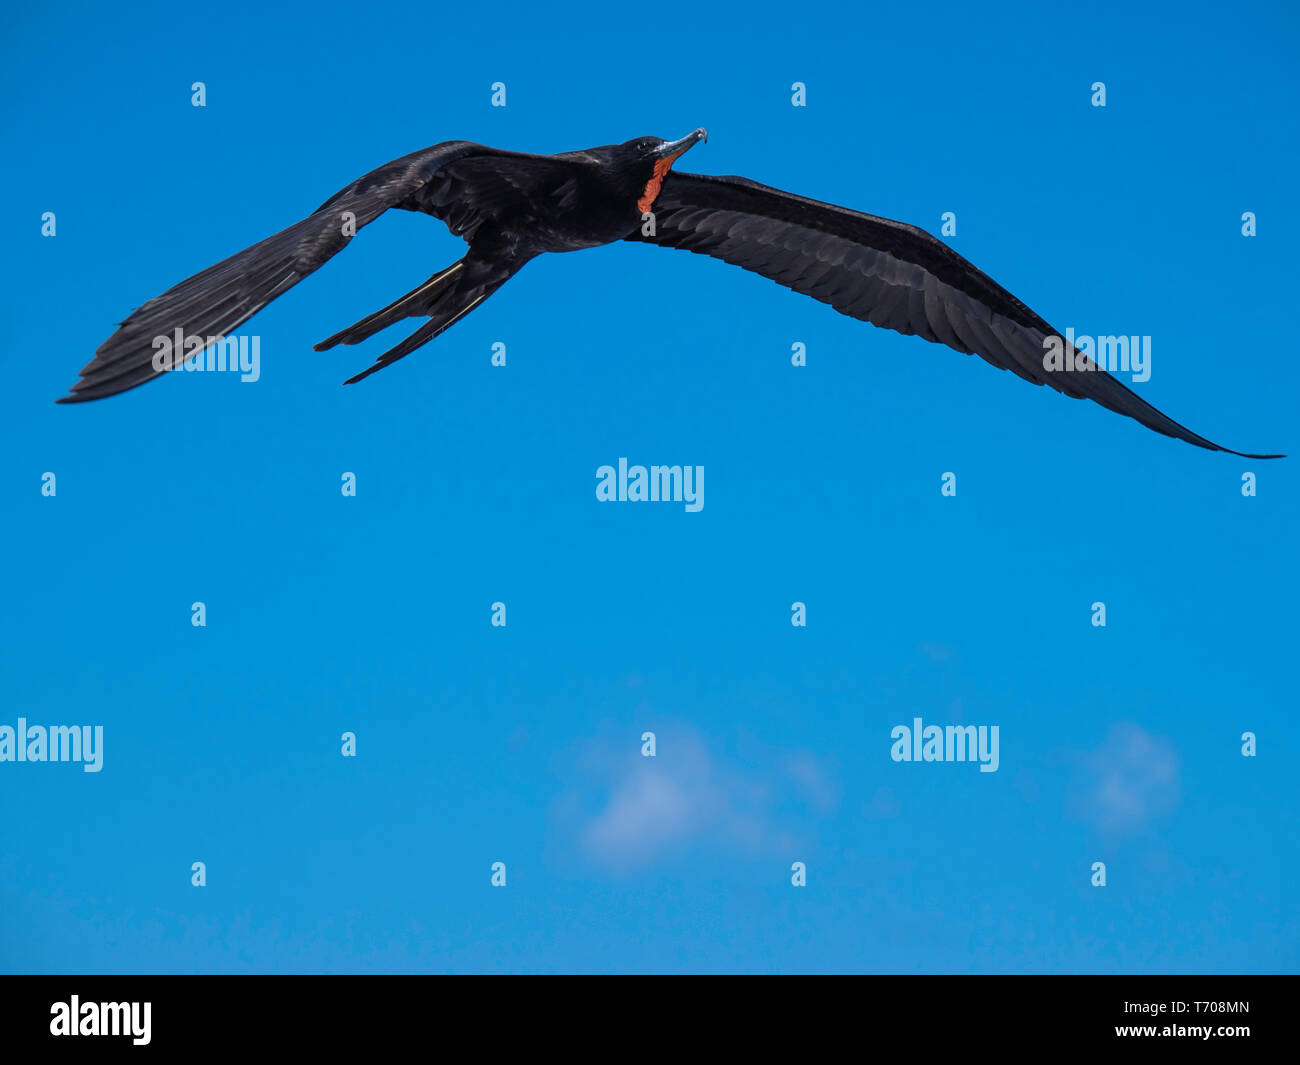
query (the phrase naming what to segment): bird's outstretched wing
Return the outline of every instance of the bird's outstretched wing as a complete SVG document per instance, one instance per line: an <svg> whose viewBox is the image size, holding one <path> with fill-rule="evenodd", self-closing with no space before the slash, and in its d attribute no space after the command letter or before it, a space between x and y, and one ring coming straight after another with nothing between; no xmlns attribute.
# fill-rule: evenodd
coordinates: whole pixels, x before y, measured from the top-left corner
<svg viewBox="0 0 1300 1065"><path fill-rule="evenodd" d="M1197 435L1159 411L1060 339L1075 369L1045 369L1045 340L1060 335L1021 301L936 238L917 227L804 198L739 177L715 177L671 171L653 206L655 233L627 238L704 254L744 268L826 303L846 315L976 355L1033 383L1047 385L1073 398L1087 398L1161 433L1212 450L1233 452ZM1250 459L1281 456L1246 454Z"/></svg>
<svg viewBox="0 0 1300 1065"><path fill-rule="evenodd" d="M491 205L491 190L470 189L455 164L482 156L495 156L500 171L523 185L528 174L556 165L542 157L502 151L465 141L449 141L415 152L381 166L348 185L302 221L190 277L135 310L97 350L94 358L80 372L80 380L60 402L78 402L106 397L138 386L167 371L155 366L155 338L172 338L178 328L187 339L223 337L339 252L359 229L392 207L425 211L445 220L453 232L469 240Z"/></svg>

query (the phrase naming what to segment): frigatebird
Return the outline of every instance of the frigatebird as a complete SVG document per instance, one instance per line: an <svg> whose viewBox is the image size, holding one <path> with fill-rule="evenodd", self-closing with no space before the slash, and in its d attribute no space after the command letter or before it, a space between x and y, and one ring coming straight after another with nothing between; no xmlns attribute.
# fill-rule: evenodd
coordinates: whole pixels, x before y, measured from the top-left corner
<svg viewBox="0 0 1300 1065"><path fill-rule="evenodd" d="M676 141L651 137L555 155L522 154L465 141L446 141L387 163L333 195L307 218L181 282L133 312L100 347L62 403L101 399L138 386L177 366L159 356L161 342L173 336L190 338L185 358L225 336L340 251L358 230L392 207L436 217L469 244L467 254L395 301L314 346L316 351L359 343L405 317L426 317L426 322L345 384L353 384L429 342L478 306L533 258L544 252L573 251L625 240L683 249L738 265L860 320L942 344L1075 398L1089 398L1158 432L1207 449L1258 458L1282 457L1230 451L1194 433L1150 405L1066 341L1029 307L930 233L914 226L791 194L742 177L694 175L671 169L676 159L708 135L701 128ZM1061 358L1054 366L1044 353L1054 343Z"/></svg>

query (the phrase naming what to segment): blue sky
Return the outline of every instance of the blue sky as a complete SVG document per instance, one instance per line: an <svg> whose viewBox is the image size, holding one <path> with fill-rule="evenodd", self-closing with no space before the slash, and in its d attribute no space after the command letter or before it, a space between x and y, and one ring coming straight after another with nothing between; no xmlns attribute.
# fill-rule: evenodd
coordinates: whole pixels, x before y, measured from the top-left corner
<svg viewBox="0 0 1300 1065"><path fill-rule="evenodd" d="M239 331L261 337L261 380L185 374L96 405L53 405L120 318L176 281L304 216L340 187L381 162L448 138L542 153L709 127L683 169L736 175L938 230L943 211L958 216L952 245L1061 329L1152 337L1152 378L1134 388L1178 421L1231 448L1296 452L1297 363L1277 323L1294 301L1297 21L1286 5L1188 6L1178 20L1118 3L1075 9L756 4L745 10L634 6L363 9L326 4L30 8L14 16L3 47L3 394L6 608L0 615L1 722L102 725L104 766L0 763L0 969L43 972L561 971L1268 972L1298 969L1295 666L1298 458L1266 464L1203 452L924 341L878 330L717 261L632 244L540 259L435 343L352 389L339 386L401 333L318 355L310 347L460 257L462 245L433 220L396 211ZM594 473L619 458L706 467L705 508L598 503ZM891 761L890 729L913 721L999 726L1000 767Z"/></svg>

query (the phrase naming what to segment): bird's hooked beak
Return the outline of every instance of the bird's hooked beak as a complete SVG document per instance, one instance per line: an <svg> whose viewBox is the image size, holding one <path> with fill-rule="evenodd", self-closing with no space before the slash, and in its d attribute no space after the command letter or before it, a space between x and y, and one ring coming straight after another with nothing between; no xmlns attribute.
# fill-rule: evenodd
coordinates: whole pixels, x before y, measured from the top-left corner
<svg viewBox="0 0 1300 1065"><path fill-rule="evenodd" d="M701 140L707 140L707 131L701 127L679 140L665 143L653 151L650 156L653 161L652 173L637 202L637 208L643 215L649 212L674 161Z"/></svg>
<svg viewBox="0 0 1300 1065"><path fill-rule="evenodd" d="M664 143L654 151L653 158L658 162L666 162L670 166L674 160L701 141L707 141L707 131L703 128L698 128L679 140Z"/></svg>

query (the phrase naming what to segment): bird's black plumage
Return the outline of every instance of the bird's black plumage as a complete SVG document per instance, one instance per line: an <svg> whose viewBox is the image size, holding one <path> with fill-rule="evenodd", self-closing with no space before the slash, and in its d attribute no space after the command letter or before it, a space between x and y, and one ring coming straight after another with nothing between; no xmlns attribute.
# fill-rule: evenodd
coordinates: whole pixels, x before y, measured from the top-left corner
<svg viewBox="0 0 1300 1065"><path fill-rule="evenodd" d="M217 338L231 331L342 249L356 231L392 207L436 216L470 245L466 255L387 307L316 345L317 350L360 342L405 317L427 318L416 331L346 383L354 383L417 349L469 313L539 253L578 250L626 239L688 250L740 266L864 321L949 346L1075 398L1087 398L1163 434L1212 450L1229 451L1170 419L1077 351L1071 351L1073 369L1047 369L1044 342L1059 335L1043 318L942 242L917 227L801 197L738 177L712 177L671 171L672 162L706 135L701 129L674 143L652 138L549 156L503 151L464 141L444 142L381 166L340 191L304 220L182 282L136 310L98 350L62 403L98 399L124 391L161 375L154 340L181 329L186 337ZM653 228L642 225L648 211L653 213Z"/></svg>

